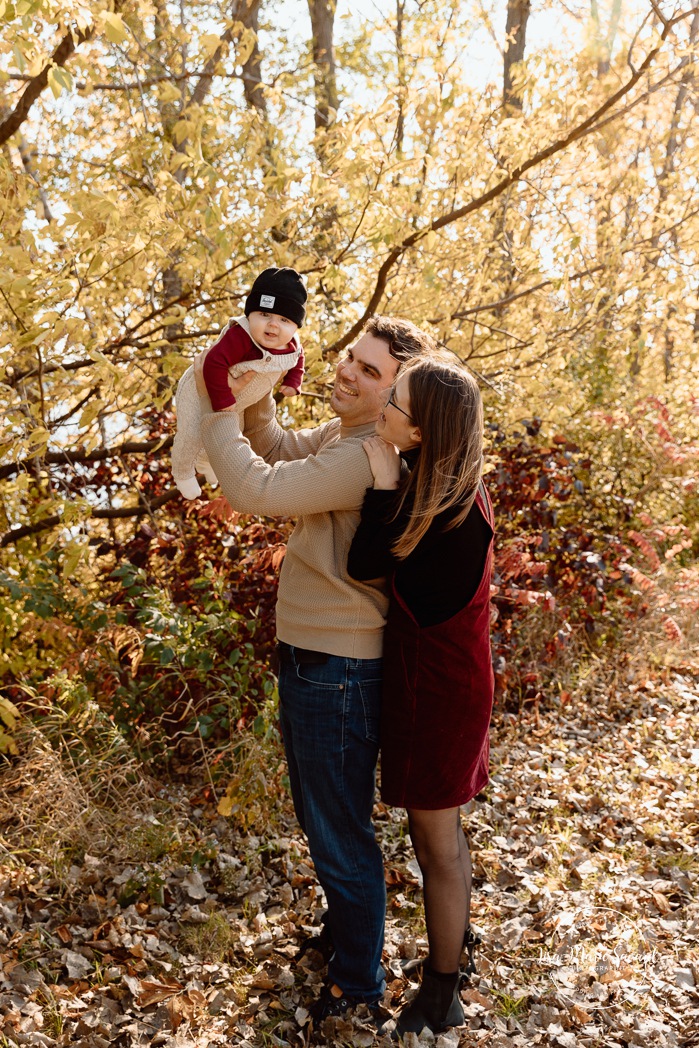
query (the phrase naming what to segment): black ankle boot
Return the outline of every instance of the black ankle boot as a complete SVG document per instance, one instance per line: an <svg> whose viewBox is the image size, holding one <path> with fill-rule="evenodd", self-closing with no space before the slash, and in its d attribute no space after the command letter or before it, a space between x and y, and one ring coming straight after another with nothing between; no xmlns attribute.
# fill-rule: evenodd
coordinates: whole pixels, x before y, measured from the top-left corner
<svg viewBox="0 0 699 1048"><path fill-rule="evenodd" d="M472 925L465 931L463 946L468 958L466 965L462 970L462 982L467 982L471 975L476 974L477 970L474 957L476 947L482 945L482 940L479 934L473 930Z"/></svg>
<svg viewBox="0 0 699 1048"><path fill-rule="evenodd" d="M474 931L473 927L469 926L464 933L463 950L466 955L466 962L462 969L462 985L467 983L472 975L477 973L475 961L475 949L482 945L482 939L478 932ZM422 957L416 957L401 964L402 972L407 975L420 971L425 964L426 959Z"/></svg>
<svg viewBox="0 0 699 1048"><path fill-rule="evenodd" d="M434 1033L441 1032L449 1027L461 1025L464 1021L464 1013L459 997L461 977L458 971L450 981L439 979L426 968L423 971L422 983L415 999L401 1010L396 1023L395 1036L402 1037L409 1032L420 1033L426 1026Z"/></svg>

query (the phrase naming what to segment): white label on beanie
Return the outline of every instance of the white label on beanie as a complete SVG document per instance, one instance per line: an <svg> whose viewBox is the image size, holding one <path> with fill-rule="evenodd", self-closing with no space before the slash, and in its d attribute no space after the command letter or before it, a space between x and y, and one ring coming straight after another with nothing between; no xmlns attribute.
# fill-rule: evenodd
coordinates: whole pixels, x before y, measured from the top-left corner
<svg viewBox="0 0 699 1048"><path fill-rule="evenodd" d="M260 305L261 309L270 309L274 307L275 301L275 296L269 295L260 295Z"/></svg>

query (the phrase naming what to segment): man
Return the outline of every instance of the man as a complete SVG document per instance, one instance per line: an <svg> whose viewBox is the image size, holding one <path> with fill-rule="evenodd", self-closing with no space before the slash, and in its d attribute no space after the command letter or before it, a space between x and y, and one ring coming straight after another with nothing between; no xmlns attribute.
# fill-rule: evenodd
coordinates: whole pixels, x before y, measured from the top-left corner
<svg viewBox="0 0 699 1048"><path fill-rule="evenodd" d="M328 982L311 1012L316 1023L330 1015L342 1015L360 1001L372 1006L381 999L385 984L381 960L386 902L382 856L375 840L372 822L380 708L382 637L388 600L380 582L362 583L350 579L346 570L347 556L365 493L374 481L361 441L371 434L402 360L435 349L433 339L408 321L378 316L369 321L358 341L338 363L331 405L337 417L315 429L291 431L277 425L272 397L245 410L245 440L225 413L208 412L202 419L202 438L225 497L236 510L264 515L298 517L280 574L277 608L277 633L280 657L280 718L296 815L306 835L318 877L328 901L327 926L334 950L328 966Z"/></svg>

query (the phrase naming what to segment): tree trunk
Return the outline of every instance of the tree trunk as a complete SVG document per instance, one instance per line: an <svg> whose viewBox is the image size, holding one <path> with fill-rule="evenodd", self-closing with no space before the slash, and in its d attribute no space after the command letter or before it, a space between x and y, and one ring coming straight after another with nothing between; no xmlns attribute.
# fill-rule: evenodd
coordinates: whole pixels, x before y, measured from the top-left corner
<svg viewBox="0 0 699 1048"><path fill-rule="evenodd" d="M499 200L493 212L492 225L493 243L491 253L494 277L498 287L498 296L504 298L510 293L516 278L516 264L514 256L515 233L521 218L517 207L518 189L514 188ZM524 58L526 43L526 30L532 0L508 0L504 57L503 99L506 115L513 116L522 112L523 102L520 92L515 88L513 80L515 68ZM506 167L506 157L501 162Z"/></svg>
<svg viewBox="0 0 699 1048"><path fill-rule="evenodd" d="M595 24L595 43L597 51L597 74L598 78L609 72L611 59L611 55L620 19L622 4L622 0L613 0L608 30L604 35L601 25L597 0L591 0L591 16Z"/></svg>
<svg viewBox="0 0 699 1048"><path fill-rule="evenodd" d="M675 305L671 304L667 308L664 333L664 344L663 361L665 382L669 381L672 375L674 360L674 354L675 340L672 325L672 321L677 311Z"/></svg>
<svg viewBox="0 0 699 1048"><path fill-rule="evenodd" d="M695 79L695 66L691 63L685 67L679 84L672 115L663 166L658 178L658 207L656 213L661 216L667 199L672 181L671 177L676 167L676 155L681 142L681 133L680 126L683 111ZM674 339L671 322L676 310L672 303L667 306L665 322L663 364L665 381L669 381L672 375L674 359ZM652 240L654 251L650 259L644 265L645 270L651 263L657 264L661 252L659 231L655 231ZM694 14L689 33L689 42L693 47L699 35L699 8ZM660 225L661 219L657 217L656 222Z"/></svg>
<svg viewBox="0 0 699 1048"><path fill-rule="evenodd" d="M520 93L515 87L513 81L514 67L523 61L526 43L526 31L531 5L531 0L508 0L506 30L506 42L504 52L504 76L503 99L504 105L521 111L523 103Z"/></svg>
<svg viewBox="0 0 699 1048"><path fill-rule="evenodd" d="M314 67L315 97L315 131L326 129L334 120L338 105L335 57L333 35L336 5L335 0L308 0L308 4L312 28L312 47Z"/></svg>
<svg viewBox="0 0 699 1048"><path fill-rule="evenodd" d="M257 39L259 28L259 12L262 0L241 0L238 13L238 17L245 27L254 31L256 38L250 55L243 67L243 80L244 96L249 107L254 108L262 115L266 116L267 111L266 102L262 88L261 65L261 56Z"/></svg>
<svg viewBox="0 0 699 1048"><path fill-rule="evenodd" d="M401 158L403 151L405 117L404 112L405 99L407 92L403 35L405 0L396 0L396 27L395 32L398 79L398 110L395 136L397 156Z"/></svg>
<svg viewBox="0 0 699 1048"><path fill-rule="evenodd" d="M668 193L667 181L668 177L675 168L675 155L680 144L680 137L679 128L682 112L690 90L695 78L695 68L693 63L688 63L683 72L675 101L663 168L658 180L660 184L660 199L663 203ZM693 48L699 35L699 7L694 14L689 33L689 44Z"/></svg>
<svg viewBox="0 0 699 1048"><path fill-rule="evenodd" d="M189 106L202 104L209 92L213 81L214 71L220 59L224 47L231 43L236 34L233 24L221 35L221 45L209 59L189 98L185 97L185 87L182 88L183 98L180 104L161 103L160 111L163 130L166 137L171 138L172 128L177 120L184 116ZM260 69L261 59L256 40L252 51L243 68L243 90L248 105L256 110L264 120L267 129L265 98L262 91ZM176 251L162 275L162 294L164 303L175 301L182 295L183 285L178 267L179 255ZM261 0L236 0L231 6L231 17L257 34L259 9ZM169 12L165 0L157 0L154 26L156 42L171 38L172 30ZM164 337L169 340L175 340L182 334L183 326L179 321L164 328ZM272 136L266 129L264 154L269 167L272 163ZM159 394L169 387L170 378L159 371L157 382L157 389ZM175 179L182 185L185 177L185 167L178 167L174 173ZM173 144L176 151L182 153L186 151L187 139ZM167 50L160 59L163 64L167 64ZM182 55L183 64L186 56Z"/></svg>

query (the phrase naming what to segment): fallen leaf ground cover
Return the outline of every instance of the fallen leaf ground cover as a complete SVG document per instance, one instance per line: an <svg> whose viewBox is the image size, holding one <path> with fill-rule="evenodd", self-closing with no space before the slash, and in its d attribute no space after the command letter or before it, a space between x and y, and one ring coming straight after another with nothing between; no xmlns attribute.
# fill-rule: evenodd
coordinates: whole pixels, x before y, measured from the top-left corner
<svg viewBox="0 0 699 1048"><path fill-rule="evenodd" d="M273 735L247 761L264 773L251 817L222 818L207 782L166 785L143 778L133 785L127 806L112 825L86 820L90 791L81 793L65 759L44 747L31 731L0 778L0 825L3 831L0 916L0 1031L6 1044L92 1048L154 1046L389 1045L361 1015L312 1030L306 1008L323 980L323 961L314 949L297 959L300 944L317 930L323 902L285 790L282 753ZM474 923L485 941L477 956L478 972L462 992L467 1025L437 1038L439 1046L574 1046L699 1045L699 791L699 673L686 666L654 673L604 673L565 701L496 715L493 726L492 777L487 791L463 812L474 855ZM425 951L418 875L401 811L377 806L376 823L385 856L389 902L386 940L387 1008L397 1008L418 984L404 976L402 964ZM65 831L58 851L49 845L65 822L83 829L71 851Z"/></svg>

